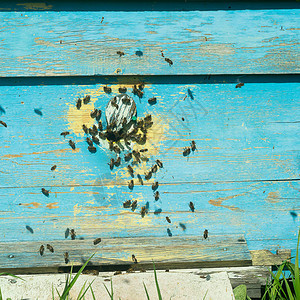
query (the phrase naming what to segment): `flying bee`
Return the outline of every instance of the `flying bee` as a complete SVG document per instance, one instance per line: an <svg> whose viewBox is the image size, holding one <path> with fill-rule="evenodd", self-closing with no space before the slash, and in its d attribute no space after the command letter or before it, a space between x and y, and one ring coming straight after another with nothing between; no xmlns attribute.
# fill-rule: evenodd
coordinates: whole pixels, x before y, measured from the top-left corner
<svg viewBox="0 0 300 300"><path fill-rule="evenodd" d="M98 114L98 110L96 109L94 109L90 114L91 118L96 118L97 114Z"/></svg>
<svg viewBox="0 0 300 300"><path fill-rule="evenodd" d="M137 177L141 185L143 185L143 181L141 176L138 174Z"/></svg>
<svg viewBox="0 0 300 300"><path fill-rule="evenodd" d="M46 188L42 188L41 190L43 194L47 197L49 197L49 192L51 191L44 189Z"/></svg>
<svg viewBox="0 0 300 300"><path fill-rule="evenodd" d="M142 99L144 92L139 89L137 89L137 95L140 99L141 97Z"/></svg>
<svg viewBox="0 0 300 300"><path fill-rule="evenodd" d="M88 137L86 138L86 142L87 142L89 146L93 146L93 144L92 140Z"/></svg>
<svg viewBox="0 0 300 300"><path fill-rule="evenodd" d="M208 231L209 230L205 229L203 234L203 238L206 239L208 238Z"/></svg>
<svg viewBox="0 0 300 300"><path fill-rule="evenodd" d="M118 104L117 103L117 97L114 97L111 101L111 105L117 109L119 108Z"/></svg>
<svg viewBox="0 0 300 300"><path fill-rule="evenodd" d="M148 212L148 208L147 210L146 206L142 206L144 207L141 207L141 215L143 219L144 217Z"/></svg>
<svg viewBox="0 0 300 300"><path fill-rule="evenodd" d="M121 157L120 156L115 160L114 164L116 167L120 166L121 162Z"/></svg>
<svg viewBox="0 0 300 300"><path fill-rule="evenodd" d="M153 183L152 186L152 190L154 191L158 188L158 184L159 185L157 181Z"/></svg>
<svg viewBox="0 0 300 300"><path fill-rule="evenodd" d="M184 147L183 156L188 156L189 155L191 151L190 147L186 147L185 149Z"/></svg>
<svg viewBox="0 0 300 300"><path fill-rule="evenodd" d="M90 97L91 96L87 95L83 98L83 103L86 104L88 104L90 101Z"/></svg>
<svg viewBox="0 0 300 300"><path fill-rule="evenodd" d="M121 51L117 51L116 53L121 57L125 55L125 53Z"/></svg>
<svg viewBox="0 0 300 300"><path fill-rule="evenodd" d="M148 103L151 105L153 105L157 103L157 98L155 97L151 97L153 98L148 99Z"/></svg>
<svg viewBox="0 0 300 300"><path fill-rule="evenodd" d="M132 167L129 165L127 167L128 171L133 178L133 172L134 172Z"/></svg>
<svg viewBox="0 0 300 300"><path fill-rule="evenodd" d="M166 219L168 223L171 223L171 221L169 217L167 216L166 215Z"/></svg>
<svg viewBox="0 0 300 300"><path fill-rule="evenodd" d="M103 129L102 121L100 120L98 123L98 127L99 131L102 131Z"/></svg>
<svg viewBox="0 0 300 300"><path fill-rule="evenodd" d="M126 93L127 92L127 88L125 87L120 87L119 89L119 93ZM124 96L123 100L124 98L125 98ZM127 98L127 97L126 96L126 98ZM125 101L123 101L123 102L124 102Z"/></svg>
<svg viewBox="0 0 300 300"><path fill-rule="evenodd" d="M160 195L158 191L156 191L154 195L155 200L157 201L159 199Z"/></svg>
<svg viewBox="0 0 300 300"><path fill-rule="evenodd" d="M107 85L103 87L104 92L108 94L110 94L112 91L113 90L109 87L107 87Z"/></svg>
<svg viewBox="0 0 300 300"><path fill-rule="evenodd" d="M71 140L69 140L69 144L74 151L76 147L74 142Z"/></svg>
<svg viewBox="0 0 300 300"><path fill-rule="evenodd" d="M145 85L146 84L142 83L138 85L139 90L143 91L142 90L144 89Z"/></svg>
<svg viewBox="0 0 300 300"><path fill-rule="evenodd" d="M128 201L123 202L123 208L130 208L131 206L131 200L126 200Z"/></svg>
<svg viewBox="0 0 300 300"><path fill-rule="evenodd" d="M135 200L131 203L131 208L133 212L136 208L137 206L137 200Z"/></svg>
<svg viewBox="0 0 300 300"><path fill-rule="evenodd" d="M163 168L163 163L159 160L157 159L156 161L157 165L161 168Z"/></svg>
<svg viewBox="0 0 300 300"><path fill-rule="evenodd" d="M96 238L93 242L94 245L96 245L100 243L101 242L101 238Z"/></svg>
<svg viewBox="0 0 300 300"><path fill-rule="evenodd" d="M52 253L54 253L54 248L49 244L46 245L48 250Z"/></svg>
<svg viewBox="0 0 300 300"><path fill-rule="evenodd" d="M96 136L92 136L92 140L95 144L99 145L100 141L99 140Z"/></svg>
<svg viewBox="0 0 300 300"><path fill-rule="evenodd" d="M132 190L134 186L134 182L135 181L131 180L130 181L128 184L128 188L131 190Z"/></svg>
<svg viewBox="0 0 300 300"><path fill-rule="evenodd" d="M41 245L39 251L40 255L43 256L45 248L44 249L44 245Z"/></svg>
<svg viewBox="0 0 300 300"><path fill-rule="evenodd" d="M116 145L114 145L113 148L114 152L118 154L122 153L121 152L121 149Z"/></svg>
<svg viewBox="0 0 300 300"><path fill-rule="evenodd" d="M244 84L244 83L239 83L234 87L236 88L240 88L245 85Z"/></svg>
<svg viewBox="0 0 300 300"><path fill-rule="evenodd" d="M0 124L4 126L5 127L7 127L7 125L4 121L0 120Z"/></svg>
<svg viewBox="0 0 300 300"><path fill-rule="evenodd" d="M54 171L57 167L58 166L54 165L51 167L51 171Z"/></svg>
<svg viewBox="0 0 300 300"><path fill-rule="evenodd" d="M88 134L89 130L87 126L84 124L82 126L83 131L87 134Z"/></svg>
<svg viewBox="0 0 300 300"><path fill-rule="evenodd" d="M191 142L191 150L194 151L196 150L196 144L194 140Z"/></svg>
<svg viewBox="0 0 300 300"><path fill-rule="evenodd" d="M70 230L68 227L65 232L65 238L68 238L70 231Z"/></svg>
<svg viewBox="0 0 300 300"><path fill-rule="evenodd" d="M113 170L115 163L114 159L112 157L109 164L110 168L110 170Z"/></svg>
<svg viewBox="0 0 300 300"><path fill-rule="evenodd" d="M124 158L126 162L131 160L132 158L132 153L130 152L126 154L125 153Z"/></svg>
<svg viewBox="0 0 300 300"><path fill-rule="evenodd" d="M173 64L172 60L168 58L165 58L165 61L170 64L168 65L170 66L174 65Z"/></svg>
<svg viewBox="0 0 300 300"><path fill-rule="evenodd" d="M152 177L152 172L150 171L148 172L146 172L145 175L145 179L148 180Z"/></svg>
<svg viewBox="0 0 300 300"><path fill-rule="evenodd" d="M147 152L149 150L147 149L142 149L138 151L142 152Z"/></svg>
<svg viewBox="0 0 300 300"><path fill-rule="evenodd" d="M97 150L96 147L92 146L88 146L88 148L89 152L94 153L96 153Z"/></svg>
<svg viewBox="0 0 300 300"><path fill-rule="evenodd" d="M192 100L194 100L194 96L192 91L190 90L192 89L188 89L187 91L189 96Z"/></svg>
<svg viewBox="0 0 300 300"><path fill-rule="evenodd" d="M64 259L66 264L68 264L69 260L69 256L68 252L65 252L64 255Z"/></svg>
<svg viewBox="0 0 300 300"><path fill-rule="evenodd" d="M132 254L132 260L134 263L138 263L138 262L134 254Z"/></svg>
<svg viewBox="0 0 300 300"><path fill-rule="evenodd" d="M70 132L68 131L64 131L66 132L61 132L63 133L59 134L65 138L65 136L70 134Z"/></svg>
<svg viewBox="0 0 300 300"><path fill-rule="evenodd" d="M189 206L192 212L194 212L195 208L193 202L191 202L190 201Z"/></svg>
<svg viewBox="0 0 300 300"><path fill-rule="evenodd" d="M79 110L80 109L82 104L82 101L79 97L76 104L77 109Z"/></svg>
<svg viewBox="0 0 300 300"><path fill-rule="evenodd" d="M156 173L158 169L157 165L155 164L156 165L152 166L151 172L154 173Z"/></svg>
<svg viewBox="0 0 300 300"><path fill-rule="evenodd" d="M70 230L70 235L72 240L75 240L76 236L75 230L73 229Z"/></svg>

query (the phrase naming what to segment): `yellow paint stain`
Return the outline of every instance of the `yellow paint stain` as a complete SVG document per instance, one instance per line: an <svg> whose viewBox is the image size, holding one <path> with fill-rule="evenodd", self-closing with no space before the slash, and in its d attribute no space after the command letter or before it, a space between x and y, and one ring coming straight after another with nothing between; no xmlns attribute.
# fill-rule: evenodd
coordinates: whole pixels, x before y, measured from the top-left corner
<svg viewBox="0 0 300 300"><path fill-rule="evenodd" d="M249 148L245 148L242 150L248 150L253 149L251 147Z"/></svg>
<svg viewBox="0 0 300 300"><path fill-rule="evenodd" d="M270 147L254 147L252 148L258 149L262 149L263 148L268 149Z"/></svg>
<svg viewBox="0 0 300 300"><path fill-rule="evenodd" d="M52 209L59 208L58 204L57 206L58 202L52 202L54 203L50 203L46 204L46 207L50 209Z"/></svg>
<svg viewBox="0 0 300 300"><path fill-rule="evenodd" d="M52 47L56 47L56 45L48 41L46 41L41 38L38 37L34 39L35 43L39 45L47 46L48 48L48 46Z"/></svg>
<svg viewBox="0 0 300 300"><path fill-rule="evenodd" d="M279 202L278 198L280 197L280 193L277 191L275 192L269 192L266 199L265 200L270 203L275 203Z"/></svg>
<svg viewBox="0 0 300 300"><path fill-rule="evenodd" d="M20 205L30 208L30 209L37 208L42 205L41 203L33 202L29 203L21 203Z"/></svg>

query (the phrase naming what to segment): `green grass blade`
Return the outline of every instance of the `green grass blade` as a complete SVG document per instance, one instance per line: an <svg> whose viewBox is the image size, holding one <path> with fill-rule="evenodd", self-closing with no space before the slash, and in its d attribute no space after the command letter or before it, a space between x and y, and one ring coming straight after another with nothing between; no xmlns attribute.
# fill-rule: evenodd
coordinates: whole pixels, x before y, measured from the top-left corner
<svg viewBox="0 0 300 300"><path fill-rule="evenodd" d="M0 300L2 300L2 296L1 287L0 290Z"/></svg>
<svg viewBox="0 0 300 300"><path fill-rule="evenodd" d="M52 300L55 300L54 294L54 290L53 283L52 284Z"/></svg>
<svg viewBox="0 0 300 300"><path fill-rule="evenodd" d="M81 299L81 295L83 292L85 288L86 282L87 281L85 281L77 297L77 300Z"/></svg>
<svg viewBox="0 0 300 300"><path fill-rule="evenodd" d="M93 298L93 300L96 300L94 292L92 288L92 286L90 286L91 293Z"/></svg>
<svg viewBox="0 0 300 300"><path fill-rule="evenodd" d="M144 282L143 283L144 287L147 298L147 300L150 300L150 298L147 290Z"/></svg>
<svg viewBox="0 0 300 300"><path fill-rule="evenodd" d="M205 300L206 296L207 296L208 290L207 290L204 296L203 300Z"/></svg>
<svg viewBox="0 0 300 300"><path fill-rule="evenodd" d="M162 300L162 298L158 282L156 271L154 262L153 261L154 273L156 286L159 300Z"/></svg>
<svg viewBox="0 0 300 300"><path fill-rule="evenodd" d="M86 262L80 269L73 279L69 284L67 288L68 289L65 289L62 295L60 300L65 300L67 296L69 293L69 292L74 285L80 275L86 266L95 254L95 252ZM72 269L71 267L71 271L72 273Z"/></svg>
<svg viewBox="0 0 300 300"><path fill-rule="evenodd" d="M59 293L57 288L55 287L57 293L60 299L61 299L61 297L60 293Z"/></svg>
<svg viewBox="0 0 300 300"><path fill-rule="evenodd" d="M21 280L26 281L24 279L20 277L13 274L8 273L4 272L2 273L0 273L0 276L5 275L6 276L10 276Z"/></svg>
<svg viewBox="0 0 300 300"><path fill-rule="evenodd" d="M293 281L294 285L295 295L296 293L296 299L300 299L300 284L299 267L299 252L300 234L300 229L298 232L298 238L296 254L295 263L295 280Z"/></svg>
<svg viewBox="0 0 300 300"><path fill-rule="evenodd" d="M88 286L83 293L83 294L78 300L84 299L84 297L87 292L88 291L95 280L95 278Z"/></svg>
<svg viewBox="0 0 300 300"><path fill-rule="evenodd" d="M105 284L103 283L104 286L111 299L113 299L111 294Z"/></svg>
<svg viewBox="0 0 300 300"><path fill-rule="evenodd" d="M289 300L295 300L294 296L292 294L291 290L287 281L283 273L283 277L286 287L289 298Z"/></svg>
<svg viewBox="0 0 300 300"><path fill-rule="evenodd" d="M112 278L111 281L111 299L113 300L113 287Z"/></svg>
<svg viewBox="0 0 300 300"><path fill-rule="evenodd" d="M272 286L271 293L271 299L275 299L276 297L276 295L281 295L281 292L285 298L286 299L287 299L287 295L286 295L282 286L282 284L279 279L282 274L284 276L283 272L284 264L282 264L278 269L278 270L275 276L270 270L271 276L272 276L274 281Z"/></svg>

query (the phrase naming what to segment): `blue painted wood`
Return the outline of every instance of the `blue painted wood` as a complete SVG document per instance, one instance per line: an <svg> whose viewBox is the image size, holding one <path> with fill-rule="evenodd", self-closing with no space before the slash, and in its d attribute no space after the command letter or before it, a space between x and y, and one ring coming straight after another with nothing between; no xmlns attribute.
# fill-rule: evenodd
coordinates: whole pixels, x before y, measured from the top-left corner
<svg viewBox="0 0 300 300"><path fill-rule="evenodd" d="M84 75L107 74L227 74L299 73L299 65L297 61L298 45L297 9L270 10L200 11L188 11L172 12L168 11L118 12L106 11L82 12L59 12L59 18L57 12L0 12L0 18L5 21L5 26L0 29L0 76ZM175 63L170 67L161 54L161 51ZM126 52L122 58L117 55L117 51ZM142 56L135 55L137 51L142 51Z"/></svg>

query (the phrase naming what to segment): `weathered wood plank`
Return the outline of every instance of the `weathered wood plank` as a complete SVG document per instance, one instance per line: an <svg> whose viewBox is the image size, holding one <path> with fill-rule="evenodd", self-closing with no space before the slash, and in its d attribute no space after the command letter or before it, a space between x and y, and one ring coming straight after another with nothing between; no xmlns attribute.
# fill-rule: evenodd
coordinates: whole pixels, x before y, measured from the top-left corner
<svg viewBox="0 0 300 300"><path fill-rule="evenodd" d="M103 74L160 74L246 74L299 73L299 46L297 16L299 9L284 9L280 10L270 9L271 10L199 11L157 11L127 12L123 11L65 12L0 12L0 18L6 22L0 30L0 76L88 75ZM171 68L160 52L173 61ZM126 54L121 57L115 52L121 51Z"/></svg>

